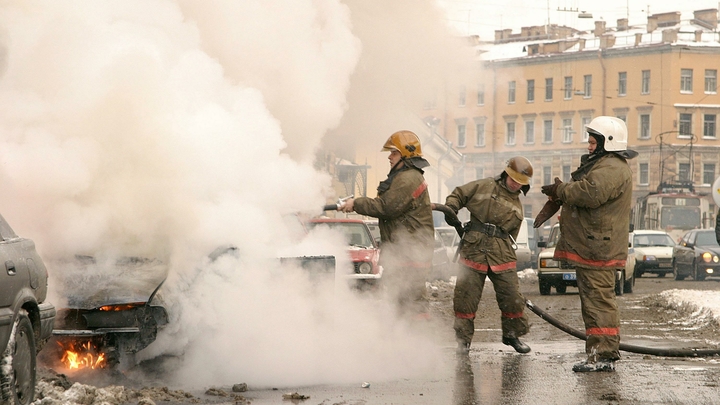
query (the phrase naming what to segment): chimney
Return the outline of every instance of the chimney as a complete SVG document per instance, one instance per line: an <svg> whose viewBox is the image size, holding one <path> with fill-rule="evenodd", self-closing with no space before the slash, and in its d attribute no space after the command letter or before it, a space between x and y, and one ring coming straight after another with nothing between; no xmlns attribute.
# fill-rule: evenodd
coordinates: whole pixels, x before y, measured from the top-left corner
<svg viewBox="0 0 720 405"><path fill-rule="evenodd" d="M698 10L694 11L694 19L702 25L709 29L716 29L718 26L718 9L706 9L704 10Z"/></svg>
<svg viewBox="0 0 720 405"><path fill-rule="evenodd" d="M595 21L595 25L594 34L597 38L605 33L605 24L606 24L604 20L599 20L601 21Z"/></svg>
<svg viewBox="0 0 720 405"><path fill-rule="evenodd" d="M701 30L697 30L694 32L695 36L695 42L700 42L702 41L702 37L703 31Z"/></svg>
<svg viewBox="0 0 720 405"><path fill-rule="evenodd" d="M605 34L600 37L600 48L603 49L610 48L614 46L615 42L615 38L614 34L610 33L606 34Z"/></svg>
<svg viewBox="0 0 720 405"><path fill-rule="evenodd" d="M617 19L617 30L620 31L624 31L628 30L629 26L628 25L628 19L626 18L619 18L621 19Z"/></svg>
<svg viewBox="0 0 720 405"><path fill-rule="evenodd" d="M665 43L673 43L677 42L678 32L678 28L673 28L675 29L666 29L662 31L662 42Z"/></svg>
<svg viewBox="0 0 720 405"><path fill-rule="evenodd" d="M580 51L584 50L586 42L586 39L584 38L580 38L578 44L578 51Z"/></svg>
<svg viewBox="0 0 720 405"><path fill-rule="evenodd" d="M495 30L495 42L498 42L503 40L503 35L504 31L502 30Z"/></svg>
<svg viewBox="0 0 720 405"><path fill-rule="evenodd" d="M658 21L657 17L653 15L654 16L649 16L647 22L647 33L651 33L657 29L658 25Z"/></svg>
<svg viewBox="0 0 720 405"><path fill-rule="evenodd" d="M635 46L639 46L642 41L642 33L635 33Z"/></svg>

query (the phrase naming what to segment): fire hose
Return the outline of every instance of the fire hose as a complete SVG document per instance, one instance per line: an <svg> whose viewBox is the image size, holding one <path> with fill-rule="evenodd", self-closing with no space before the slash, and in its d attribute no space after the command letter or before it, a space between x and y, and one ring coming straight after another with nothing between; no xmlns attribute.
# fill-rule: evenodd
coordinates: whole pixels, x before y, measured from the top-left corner
<svg viewBox="0 0 720 405"><path fill-rule="evenodd" d="M701 349L687 348L677 349L644 347L620 342L619 350L633 353L669 357L707 357L720 355L720 349ZM582 340L587 340L585 333L573 328L553 317L533 304L530 300L526 299L525 306L542 319L564 332ZM456 213L450 208L442 204L432 203L432 209L445 213L446 222L455 228L461 238L464 234L465 230ZM457 258L461 245L459 245L455 255Z"/></svg>

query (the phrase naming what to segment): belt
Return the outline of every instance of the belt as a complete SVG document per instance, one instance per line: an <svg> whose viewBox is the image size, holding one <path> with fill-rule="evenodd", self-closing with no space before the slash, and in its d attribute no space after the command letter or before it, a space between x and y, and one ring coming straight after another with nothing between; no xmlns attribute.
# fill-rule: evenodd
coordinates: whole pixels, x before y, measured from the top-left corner
<svg viewBox="0 0 720 405"><path fill-rule="evenodd" d="M471 222L470 225L469 230L473 231L477 231L486 234L490 236L505 239L510 235L499 227L494 224L489 223L485 223Z"/></svg>

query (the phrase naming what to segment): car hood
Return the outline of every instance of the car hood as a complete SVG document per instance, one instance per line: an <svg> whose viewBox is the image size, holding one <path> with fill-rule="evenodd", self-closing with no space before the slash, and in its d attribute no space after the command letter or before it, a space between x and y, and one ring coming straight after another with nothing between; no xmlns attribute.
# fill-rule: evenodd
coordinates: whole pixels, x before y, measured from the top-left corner
<svg viewBox="0 0 720 405"><path fill-rule="evenodd" d="M353 247L349 247L348 251L353 261L371 261L376 260L379 252L377 249L371 248Z"/></svg>
<svg viewBox="0 0 720 405"><path fill-rule="evenodd" d="M661 246L653 246L649 247L640 247L634 249L636 255L648 255L665 258L669 258L672 257L673 247Z"/></svg>
<svg viewBox="0 0 720 405"><path fill-rule="evenodd" d="M716 246L698 246L698 249L704 251L710 252L716 255L720 255L720 247Z"/></svg>

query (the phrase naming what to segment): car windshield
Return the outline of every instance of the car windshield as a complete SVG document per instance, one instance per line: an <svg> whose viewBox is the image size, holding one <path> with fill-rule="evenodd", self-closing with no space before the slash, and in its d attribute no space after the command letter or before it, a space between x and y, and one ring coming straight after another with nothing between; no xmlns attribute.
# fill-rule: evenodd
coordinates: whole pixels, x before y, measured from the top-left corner
<svg viewBox="0 0 720 405"><path fill-rule="evenodd" d="M695 244L699 246L718 246L717 240L714 232L698 232L696 242Z"/></svg>
<svg viewBox="0 0 720 405"><path fill-rule="evenodd" d="M670 247L675 245L675 243L669 235L665 234L657 234L637 235L637 233L634 237L634 241L633 245L636 247L664 246Z"/></svg>
<svg viewBox="0 0 720 405"><path fill-rule="evenodd" d="M373 246L372 238L364 224L351 222L319 222L315 223L310 223L310 227L319 227L317 226L327 227L342 232L345 236L346 240L350 246L365 247L369 247Z"/></svg>

